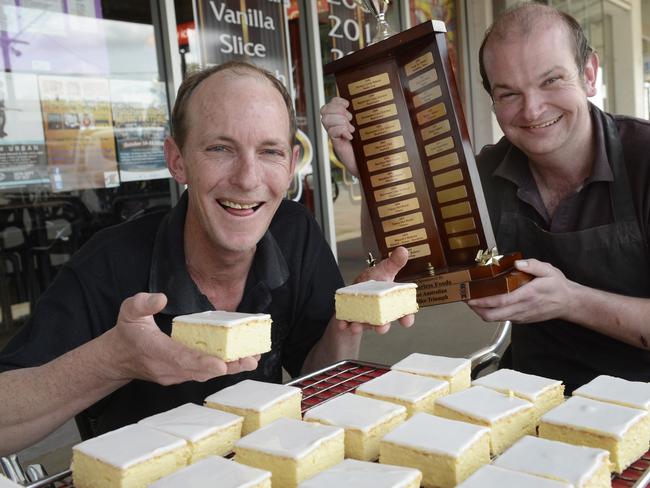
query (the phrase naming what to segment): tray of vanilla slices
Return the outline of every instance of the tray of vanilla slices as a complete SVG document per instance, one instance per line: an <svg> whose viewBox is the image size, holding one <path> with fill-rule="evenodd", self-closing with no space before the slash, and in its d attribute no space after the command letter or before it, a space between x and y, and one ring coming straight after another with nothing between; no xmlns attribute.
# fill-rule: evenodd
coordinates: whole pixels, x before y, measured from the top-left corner
<svg viewBox="0 0 650 488"><path fill-rule="evenodd" d="M30 488L144 487L165 488L209 486L230 487L319 488L370 486L374 488L449 487L605 488L642 487L650 485L650 385L606 376L598 377L566 398L562 382L503 369L472 381L470 360L414 353L391 366L346 360L283 385L246 380L207 397L203 405L187 404L74 446L72 470L35 483Z"/></svg>
<svg viewBox="0 0 650 488"><path fill-rule="evenodd" d="M648 486L650 478L650 385L602 375L576 390L566 399L562 382L502 368L472 381L472 360L414 353L389 366L353 361L340 362L285 384L273 384L247 379L207 396L201 405L188 403L75 445L73 451L71 471L31 484L30 488L58 487L79 488L184 488L216 486L223 488L326 488L341 487L406 488L422 487L503 488L615 488ZM172 338L227 359L262 353L270 349L270 315L221 312L205 312L173 319ZM417 310L414 285L375 282L359 285L348 293L336 293L338 319L383 324Z"/></svg>

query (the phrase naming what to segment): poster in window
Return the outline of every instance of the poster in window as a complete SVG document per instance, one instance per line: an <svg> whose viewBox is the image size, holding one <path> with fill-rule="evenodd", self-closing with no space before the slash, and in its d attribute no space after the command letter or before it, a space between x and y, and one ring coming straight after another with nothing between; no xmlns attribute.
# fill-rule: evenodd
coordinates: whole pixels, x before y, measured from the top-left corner
<svg viewBox="0 0 650 488"><path fill-rule="evenodd" d="M54 192L82 189L118 186L119 182L110 100L109 83L107 79L99 78L77 78L57 76L40 76L39 81L41 108L47 150L48 166L52 188Z"/></svg>
<svg viewBox="0 0 650 488"><path fill-rule="evenodd" d="M47 170L44 135L41 120L40 104L38 98L38 87L36 75L12 73L0 73L0 188L15 188L36 185L46 185L49 181Z"/></svg>
<svg viewBox="0 0 650 488"><path fill-rule="evenodd" d="M164 157L163 146L165 138L169 131L168 112L164 83L154 81L120 80L111 80L110 84L112 112L116 139L117 156L121 181L149 180L170 177Z"/></svg>

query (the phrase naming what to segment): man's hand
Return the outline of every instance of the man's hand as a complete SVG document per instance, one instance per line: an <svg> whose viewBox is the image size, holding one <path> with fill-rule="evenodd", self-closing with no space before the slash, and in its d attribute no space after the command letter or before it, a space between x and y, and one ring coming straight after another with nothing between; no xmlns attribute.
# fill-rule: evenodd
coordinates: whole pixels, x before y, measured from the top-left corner
<svg viewBox="0 0 650 488"><path fill-rule="evenodd" d="M347 109L349 102L341 97L334 97L331 101L322 107L320 111L322 124L326 130L331 140L335 152L339 159L350 173L358 178L359 174L351 143L353 137L354 127L350 122L352 119L352 115Z"/></svg>
<svg viewBox="0 0 650 488"><path fill-rule="evenodd" d="M397 247L388 258L383 260L375 266L364 270L353 282L358 283L371 280L382 281L394 281L395 277L408 261L408 251L403 247ZM358 334L366 330L371 329L380 334L386 334L390 329L390 323L379 326L370 325L354 322L339 321L338 326L340 330L347 330L353 334ZM413 313L399 319L399 323L404 327L411 327L415 321Z"/></svg>
<svg viewBox="0 0 650 488"><path fill-rule="evenodd" d="M167 385L190 381L205 381L218 376L256 369L259 356L243 358L237 361L226 363L220 359L189 348L182 344L173 340L161 331L154 321L153 316L164 308L167 300L164 294L140 293L125 300L122 304L116 326L107 332L110 336L110 349L115 356L112 362L114 370L109 373L114 379L123 380L140 379Z"/></svg>
<svg viewBox="0 0 650 488"><path fill-rule="evenodd" d="M498 321L509 320L519 323L539 322L556 318L565 318L572 306L571 301L572 282L568 280L560 270L547 263L541 262L535 259L520 260L515 263L516 268L534 276L533 280L512 292L495 296L469 300L468 305L482 318L486 321Z"/></svg>

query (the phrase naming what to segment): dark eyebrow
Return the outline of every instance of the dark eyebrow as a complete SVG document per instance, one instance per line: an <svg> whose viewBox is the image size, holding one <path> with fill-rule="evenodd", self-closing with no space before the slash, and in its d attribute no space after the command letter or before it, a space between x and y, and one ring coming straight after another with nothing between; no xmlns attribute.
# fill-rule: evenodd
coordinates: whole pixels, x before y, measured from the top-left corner
<svg viewBox="0 0 650 488"><path fill-rule="evenodd" d="M553 73L559 70L564 72L566 70L561 66L554 66L549 69L537 77L539 80L543 80L549 76ZM499 88L507 90L513 89L511 86L505 83L496 83L492 88L492 90Z"/></svg>

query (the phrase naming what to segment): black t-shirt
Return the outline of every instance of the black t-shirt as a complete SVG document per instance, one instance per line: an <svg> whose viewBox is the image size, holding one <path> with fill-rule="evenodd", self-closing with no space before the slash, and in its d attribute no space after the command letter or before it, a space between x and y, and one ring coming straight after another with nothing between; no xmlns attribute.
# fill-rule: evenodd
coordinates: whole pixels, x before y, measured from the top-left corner
<svg viewBox="0 0 650 488"><path fill-rule="evenodd" d="M0 355L0 371L41 365L95 338L115 325L122 300L143 291L166 293L168 299L167 307L154 318L161 329L169 335L173 316L214 309L209 301L198 289L187 272L183 248L183 232L187 201L186 194L171 212L154 214L98 232L62 269L50 287L40 298L30 320L11 341ZM99 434L188 402L201 404L206 396L246 378L275 382L281 382L283 366L293 377L298 375L307 354L322 335L334 311L334 291L344 283L329 247L316 223L303 206L284 200L272 220L269 230L259 242L238 312L269 313L272 318L272 350L263 355L255 371L216 378L205 383L189 382L168 387L136 379L91 407L85 414L92 419L94 433Z"/></svg>

